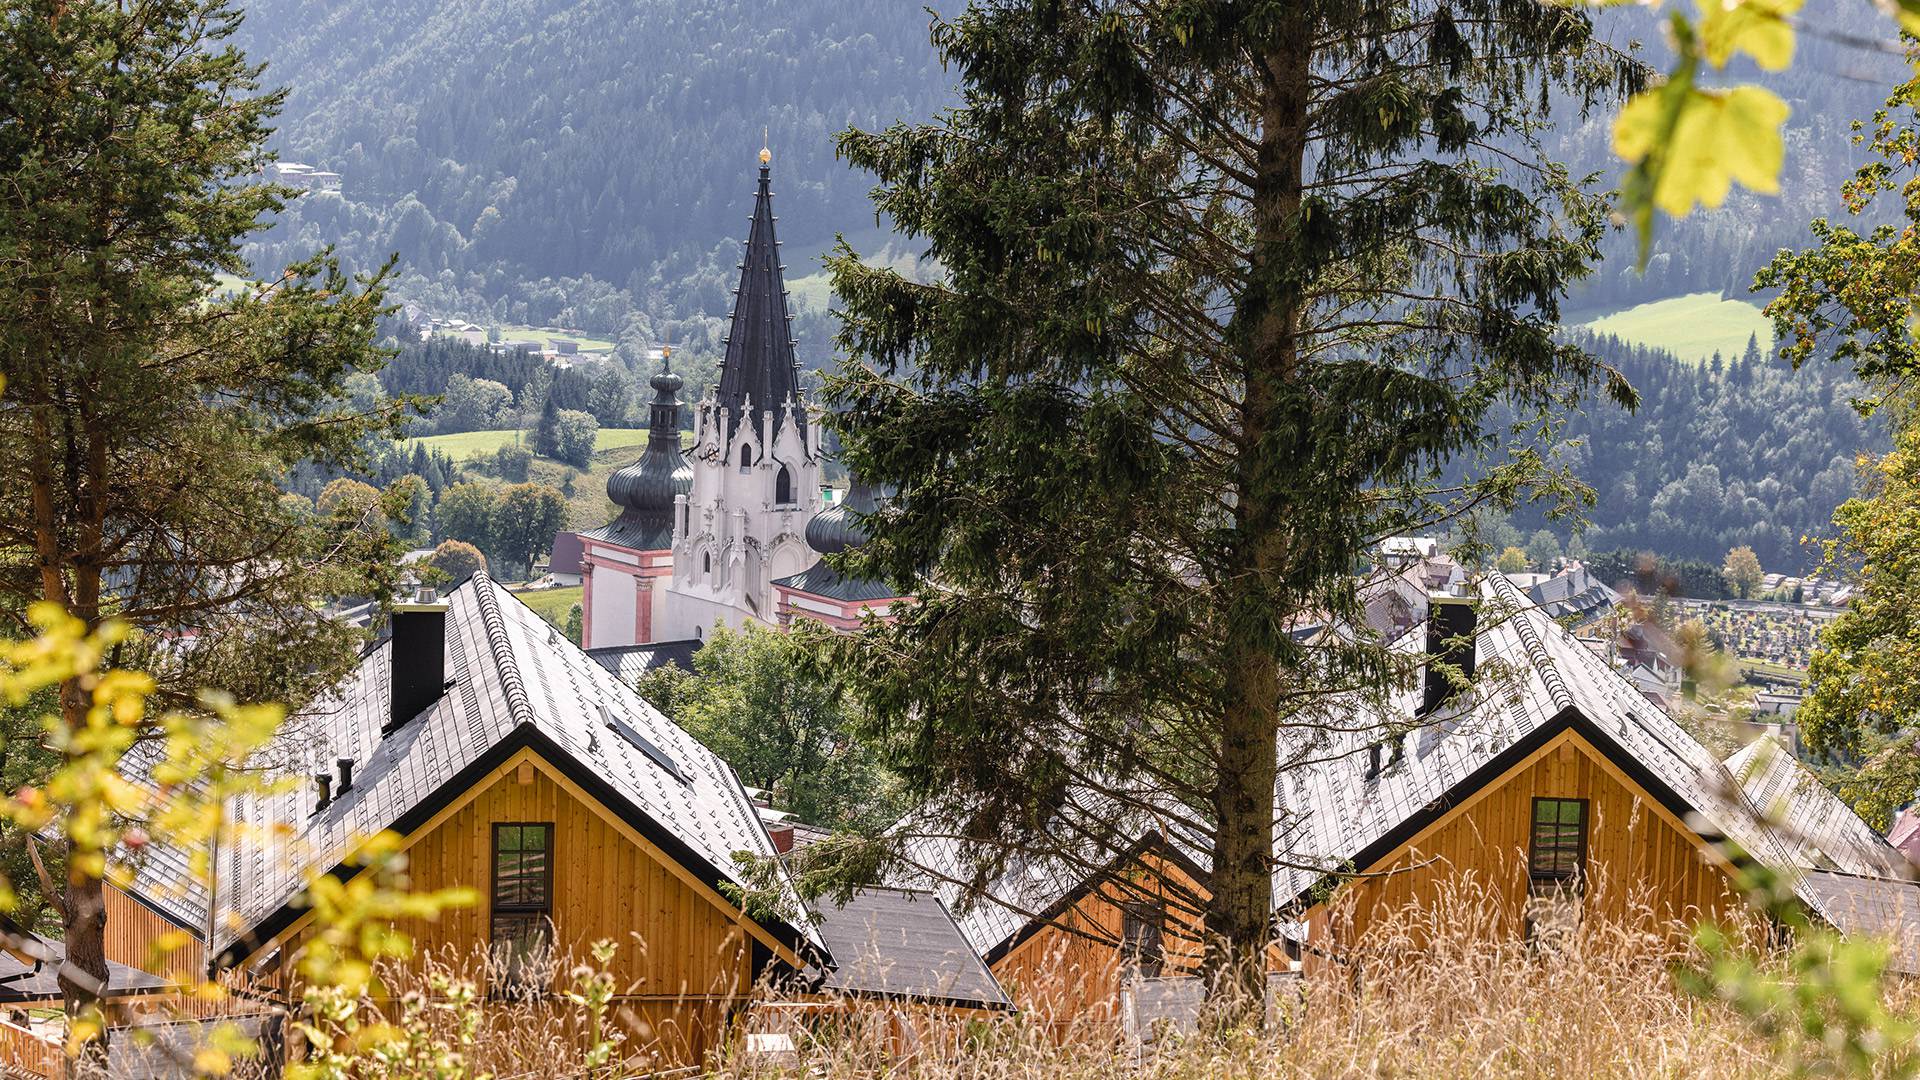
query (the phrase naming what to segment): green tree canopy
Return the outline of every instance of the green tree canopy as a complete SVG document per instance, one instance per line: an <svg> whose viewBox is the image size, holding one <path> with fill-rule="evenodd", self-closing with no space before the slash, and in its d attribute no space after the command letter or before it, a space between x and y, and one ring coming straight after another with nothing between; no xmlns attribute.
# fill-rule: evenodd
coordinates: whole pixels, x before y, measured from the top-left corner
<svg viewBox="0 0 1920 1080"><path fill-rule="evenodd" d="M461 541L482 551L491 550L493 543L494 509L498 499L497 488L489 483L465 482L452 485L443 493L435 508L435 520L439 534L452 541Z"/></svg>
<svg viewBox="0 0 1920 1080"><path fill-rule="evenodd" d="M534 482L509 485L501 491L491 510L489 533L492 541L491 552L514 573L525 576L536 556L550 550L555 534L566 525L567 503L561 492L550 485Z"/></svg>
<svg viewBox="0 0 1920 1080"><path fill-rule="evenodd" d="M1866 495L1842 503L1833 520L1839 534L1824 545L1829 570L1858 573L1856 594L1845 612L1825 629L1810 665L1808 694L1795 718L1810 749L1860 763L1837 776L1839 790L1869 821L1884 829L1895 810L1911 801L1920 782L1920 754L1911 735L1920 718L1920 560L1920 427L1913 412L1920 371L1920 337L1915 337L1913 283L1920 278L1920 248L1911 225L1920 203L1920 75L1896 88L1866 130L1871 157L1841 190L1848 217L1876 223L1864 228L1822 218L1812 223L1813 244L1800 251L1781 251L1756 277L1754 287L1779 290L1768 306L1783 353L1797 365L1824 355L1853 366L1875 393L1855 405L1891 418L1895 428L1894 450L1873 464Z"/></svg>
<svg viewBox="0 0 1920 1080"><path fill-rule="evenodd" d="M428 561L436 569L445 574L449 583L458 583L477 573L486 573L486 560L481 551L471 543L451 539L442 542L434 550Z"/></svg>
<svg viewBox="0 0 1920 1080"><path fill-rule="evenodd" d="M1755 595L1764 579L1764 572L1757 556L1751 547L1742 545L1729 550L1723 563L1722 574L1733 594L1740 599L1750 599Z"/></svg>
<svg viewBox="0 0 1920 1080"><path fill-rule="evenodd" d="M718 627L695 655L695 675L668 666L651 673L640 682L639 692L737 770L746 784L771 791L777 805L805 822L826 827L877 827L891 824L903 809L895 781L880 763L878 754L855 737L855 700L838 680L811 663L806 644L785 634L750 626L738 631Z"/></svg>
<svg viewBox="0 0 1920 1080"><path fill-rule="evenodd" d="M599 423L591 413L579 410L561 410L557 415L554 427L554 455L556 459L583 469L590 468L595 449Z"/></svg>
<svg viewBox="0 0 1920 1080"><path fill-rule="evenodd" d="M113 662L151 671L160 685L156 708L197 708L200 688L220 686L243 700L288 700L297 708L356 660L357 632L311 613L315 598L391 595L396 544L380 515L306 514L282 501L276 480L303 461L352 462L365 438L398 434L408 400L374 400L375 413L357 412L353 397L383 358L372 339L383 304L381 276L352 280L325 256L268 273L264 284L213 298L216 273L252 277L238 250L287 199L287 191L254 182L281 94L260 92L259 71L227 43L240 15L226 0L153 0L134 5L86 0L23 0L0 9L0 355L0 617L22 638L31 601L53 601L91 630L116 617L139 630ZM105 977L103 897L97 871L72 860L60 898L68 960L59 977L70 1014L86 1008ZM84 752L64 737L86 723L86 687L62 686L56 743ZM405 513L398 492L388 515Z"/></svg>

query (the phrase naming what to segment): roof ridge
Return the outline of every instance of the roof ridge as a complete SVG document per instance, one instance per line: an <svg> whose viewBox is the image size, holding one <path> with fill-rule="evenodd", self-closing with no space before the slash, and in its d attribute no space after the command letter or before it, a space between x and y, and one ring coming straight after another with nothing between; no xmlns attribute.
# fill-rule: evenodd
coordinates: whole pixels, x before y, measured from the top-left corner
<svg viewBox="0 0 1920 1080"><path fill-rule="evenodd" d="M487 639L510 711L516 726L533 723L535 719L505 623L499 600L493 590L499 587L497 582L483 572L477 572L473 577L474 582L485 582L475 587L475 595L486 630Z"/></svg>
<svg viewBox="0 0 1920 1080"><path fill-rule="evenodd" d="M1502 600L1515 605L1515 622L1529 660L1537 670L1558 710L1564 710L1575 706L1575 700L1537 628L1528 616L1537 610L1528 606L1517 585L1503 573L1495 571L1488 576Z"/></svg>

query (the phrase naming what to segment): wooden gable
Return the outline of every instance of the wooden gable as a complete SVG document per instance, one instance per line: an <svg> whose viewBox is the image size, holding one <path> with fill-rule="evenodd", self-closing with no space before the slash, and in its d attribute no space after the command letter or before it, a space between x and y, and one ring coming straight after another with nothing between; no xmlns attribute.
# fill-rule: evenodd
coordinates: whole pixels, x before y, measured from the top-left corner
<svg viewBox="0 0 1920 1080"><path fill-rule="evenodd" d="M1189 867L1159 851L1149 850L1126 860L1128 865L1091 888L1070 896L1057 912L1035 923L996 957L989 957L992 971L1020 1008L1055 1023L1073 1019L1110 1019L1127 973L1128 956L1124 944L1127 905L1141 904L1157 910L1162 924L1160 939L1166 976L1196 973L1201 959L1201 908L1208 894Z"/></svg>
<svg viewBox="0 0 1920 1080"><path fill-rule="evenodd" d="M1360 941L1371 926L1394 911L1430 904L1447 878L1470 871L1484 886L1483 899L1497 908L1497 923L1521 933L1528 893L1528 864L1534 799L1584 800L1588 813L1583 914L1625 924L1644 923L1657 932L1674 931L1707 916L1744 910L1724 856L1575 729L1564 730L1499 776L1465 797L1393 851L1360 868L1327 899L1307 910L1308 945L1315 953Z"/></svg>
<svg viewBox="0 0 1920 1080"><path fill-rule="evenodd" d="M719 1040L728 1017L744 1003L756 975L756 960L787 947L769 948L767 932L533 751L523 749L407 838L409 889L419 892L461 886L477 888L476 905L446 910L437 921L413 920L398 927L412 938L416 957L475 959L491 941L494 826L501 824L551 824L551 916L556 949L563 960L555 982L564 985L571 962L592 962L589 949L597 940L613 941L619 949L607 970L619 989L615 1009L665 1064L696 1064ZM286 957L299 951L311 919L304 915L257 957L280 947ZM297 987L284 982L286 994L297 997Z"/></svg>

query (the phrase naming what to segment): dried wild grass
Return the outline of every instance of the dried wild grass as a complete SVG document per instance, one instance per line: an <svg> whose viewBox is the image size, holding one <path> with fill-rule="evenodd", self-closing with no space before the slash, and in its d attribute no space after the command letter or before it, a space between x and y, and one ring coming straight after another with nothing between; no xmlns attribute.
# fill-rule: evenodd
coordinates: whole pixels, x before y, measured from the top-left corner
<svg viewBox="0 0 1920 1080"><path fill-rule="evenodd" d="M1049 1023L1045 1004L1010 988L1024 1007L1019 1015L989 1019L937 1014L918 1007L865 1000L800 1006L769 991L721 1010L739 1019L702 1069L664 1071L675 1055L647 1056L661 1012L614 1001L609 1018L630 1033L611 1070L589 1070L584 1015L557 994L536 1002L478 1001L479 1027L465 1054L470 1065L506 1080L536 1077L708 1076L721 1080L845 1080L886 1077L949 1077L964 1080L1169 1080L1234 1077L1740 1077L1782 1075L1767 1043L1731 1011L1683 994L1673 982L1673 966L1688 961L1685 928L1639 916L1617 925L1590 919L1549 948L1527 946L1483 882L1463 873L1427 903L1376 922L1361 945L1288 981L1276 995L1275 1020L1265 1031L1163 1037L1149 1046L1130 1039L1111 1016ZM448 953L387 974L391 993L431 998L432 976L457 977L476 971L475 958ZM450 1039L458 1028L456 1009L430 1006L418 1013L436 1034ZM771 1055L750 1033L790 1035L794 1052ZM570 957L555 961L556 985L566 986L578 964ZM688 1013L715 1000L703 994L687 1001Z"/></svg>
<svg viewBox="0 0 1920 1080"><path fill-rule="evenodd" d="M1529 947L1514 934L1510 919L1468 875L1459 875L1440 897L1383 921L1337 964L1320 965L1278 996L1277 1022L1261 1033L1175 1037L1145 1048L1126 1039L1116 1024L1085 1024L1065 1032L1034 1020L1043 1009L988 1023L921 1025L915 1037L903 1038L900 1010L850 1007L862 1021L821 1027L787 1062L754 1058L735 1046L715 1063L712 1074L734 1080L786 1078L949 1077L977 1080L1186 1080L1222 1077L1744 1077L1780 1074L1766 1043L1730 1011L1680 993L1670 972L1686 958L1684 928L1634 918L1624 925L1585 924L1550 950Z"/></svg>

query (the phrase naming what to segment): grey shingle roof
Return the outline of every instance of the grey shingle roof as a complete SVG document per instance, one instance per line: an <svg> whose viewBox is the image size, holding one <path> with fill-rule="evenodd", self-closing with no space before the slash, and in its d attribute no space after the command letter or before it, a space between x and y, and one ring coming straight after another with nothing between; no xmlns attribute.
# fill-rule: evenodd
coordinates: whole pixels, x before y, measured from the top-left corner
<svg viewBox="0 0 1920 1080"><path fill-rule="evenodd" d="M1003 871L977 894L962 885L972 877L970 855L960 838L908 826L912 835L905 853L908 865L895 883L932 889L948 906L965 936L982 955L994 962L1037 926L1057 916L1095 885L1117 880L1120 871L1134 867L1137 857L1149 848L1185 861L1188 872L1201 879L1208 873L1210 861L1205 839L1187 836L1180 815L1151 820L1144 810L1136 810L1137 828L1119 830L1104 843L1083 842L1085 851L1075 856L1069 852L1017 854L1009 858Z"/></svg>
<svg viewBox="0 0 1920 1080"><path fill-rule="evenodd" d="M1807 871L1796 884L1796 892L1821 918L1845 935L1885 938L1891 947L1890 969L1907 974L1920 974L1920 885L1910 881L1866 877L1824 870Z"/></svg>
<svg viewBox="0 0 1920 1080"><path fill-rule="evenodd" d="M43 953L43 959L37 963L25 963L8 953L0 952L0 1003L58 1000L64 996L58 984L58 972L65 959L64 944L30 933L34 946ZM109 960L107 997L160 992L174 988L170 980Z"/></svg>
<svg viewBox="0 0 1920 1080"><path fill-rule="evenodd" d="M846 603L866 602L897 597L897 590L879 580L850 577L842 574L823 559L802 572L773 580L772 584Z"/></svg>
<svg viewBox="0 0 1920 1080"><path fill-rule="evenodd" d="M998 1009L1010 1008L1012 1003L939 898L928 891L881 887L857 890L844 906L824 899L813 906L820 918L818 929L835 965L821 980L821 989L852 994L905 998L919 1001Z"/></svg>
<svg viewBox="0 0 1920 1080"><path fill-rule="evenodd" d="M1282 749L1324 761L1283 771L1278 788L1276 904L1290 904L1327 873L1351 862L1368 863L1405 838L1420 821L1447 805L1450 795L1475 789L1540 741L1572 726L1679 813L1696 812L1705 836L1728 838L1761 861L1777 867L1805 866L1804 851L1770 823L1726 766L1628 681L1538 608L1505 575L1491 574L1480 589L1489 614L1476 640L1480 669L1503 668L1510 676L1486 682L1461 712L1409 734L1402 758L1369 780L1366 748L1379 737L1376 726ZM1818 784L1794 787L1797 823L1817 832L1812 846L1846 869L1865 871L1885 864L1885 846ZM1411 716L1414 700L1410 694L1398 711Z"/></svg>
<svg viewBox="0 0 1920 1080"><path fill-rule="evenodd" d="M317 814L312 782L234 807L235 815L249 821L290 823L292 836L254 838L236 875L227 858L221 859L215 951L272 933L289 918L302 881L310 869L336 867L358 839L391 827L404 831L420 826L440 806L523 746L531 746L702 877L712 882L746 883L732 856L739 851L770 858L776 854L733 769L639 697L627 682L577 648L517 599L484 575L476 575L448 596L444 666L451 685L434 704L384 737L392 659L390 640L369 651L358 669L319 706L320 721L305 750L304 774L331 770L337 757L356 760L354 786ZM672 770L617 730L615 723L636 732L670 759ZM785 928L818 945L811 928ZM789 907L799 911L798 897L789 893Z"/></svg>
<svg viewBox="0 0 1920 1080"><path fill-rule="evenodd" d="M690 673L695 671L693 657L703 643L699 638L682 640L595 648L587 650L588 655L610 671L622 682L631 686L643 675L670 664Z"/></svg>
<svg viewBox="0 0 1920 1080"><path fill-rule="evenodd" d="M1838 870L1848 874L1898 878L1908 877L1913 869L1901 853L1875 831L1790 753L1769 739L1758 739L1727 759L1725 765L1745 793L1752 807L1769 821L1797 867L1822 870Z"/></svg>
<svg viewBox="0 0 1920 1080"><path fill-rule="evenodd" d="M602 541L641 551L662 550L672 547L672 522L661 523L633 510L626 510L605 525L578 533L582 539Z"/></svg>

